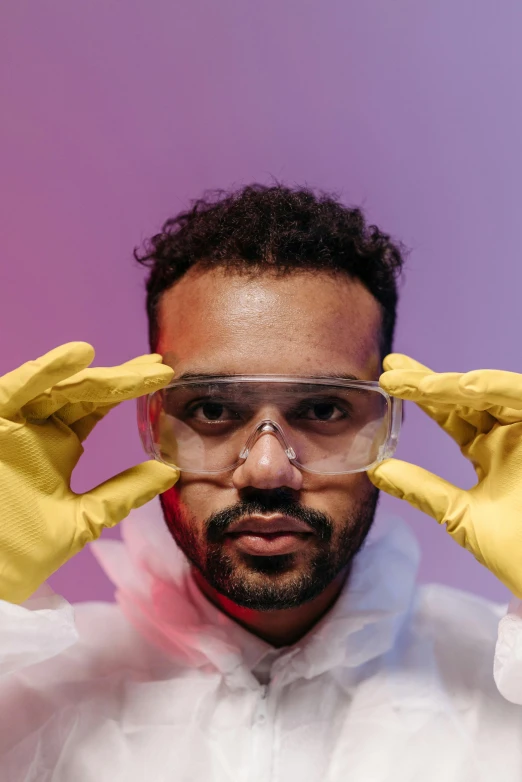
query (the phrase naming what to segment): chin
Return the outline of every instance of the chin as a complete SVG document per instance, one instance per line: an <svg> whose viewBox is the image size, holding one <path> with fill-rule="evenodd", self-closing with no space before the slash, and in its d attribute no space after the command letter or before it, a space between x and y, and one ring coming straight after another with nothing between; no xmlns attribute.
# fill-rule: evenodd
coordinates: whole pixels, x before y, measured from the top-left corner
<svg viewBox="0 0 522 782"><path fill-rule="evenodd" d="M295 608L316 598L331 584L342 568L334 566L323 567L325 563L306 564L297 563L292 555L269 557L248 557L240 564L235 565L230 560L225 564L222 558L207 563L206 572L202 572L203 577L220 594L237 605L251 610L264 611L285 610Z"/></svg>

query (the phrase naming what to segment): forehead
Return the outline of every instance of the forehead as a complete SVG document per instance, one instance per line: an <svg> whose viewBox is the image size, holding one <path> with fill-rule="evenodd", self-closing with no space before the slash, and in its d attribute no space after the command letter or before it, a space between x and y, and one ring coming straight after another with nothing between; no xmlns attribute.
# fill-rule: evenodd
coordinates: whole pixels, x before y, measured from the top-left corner
<svg viewBox="0 0 522 782"><path fill-rule="evenodd" d="M163 294L159 306L159 342L157 350L179 375L184 373L317 375L323 373L350 373L362 379L378 378L380 370L380 346L381 312L379 304L361 283L346 276L317 272L300 272L281 277L266 273L254 276L220 270L200 271L192 270Z"/></svg>

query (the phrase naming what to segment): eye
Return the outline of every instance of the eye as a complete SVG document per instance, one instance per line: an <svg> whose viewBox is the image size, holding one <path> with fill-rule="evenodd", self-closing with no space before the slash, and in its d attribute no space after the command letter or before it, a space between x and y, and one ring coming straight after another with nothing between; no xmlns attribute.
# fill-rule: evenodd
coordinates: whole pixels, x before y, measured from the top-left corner
<svg viewBox="0 0 522 782"><path fill-rule="evenodd" d="M314 405L310 411L313 416L319 420L324 421L331 421L340 419L346 417L346 412L342 410L336 405L332 403L325 402Z"/></svg>
<svg viewBox="0 0 522 782"><path fill-rule="evenodd" d="M312 421L329 422L335 422L349 417L350 412L346 405L342 405L336 402L324 400L314 402L314 401L303 402L295 412L296 417Z"/></svg>
<svg viewBox="0 0 522 782"><path fill-rule="evenodd" d="M218 423L236 420L240 417L237 412L219 402L213 401L207 401L194 404L190 410L190 417L194 420L201 422L214 422Z"/></svg>
<svg viewBox="0 0 522 782"><path fill-rule="evenodd" d="M334 420L343 414L331 403L320 403L313 406L313 415L318 419L323 421L328 420Z"/></svg>

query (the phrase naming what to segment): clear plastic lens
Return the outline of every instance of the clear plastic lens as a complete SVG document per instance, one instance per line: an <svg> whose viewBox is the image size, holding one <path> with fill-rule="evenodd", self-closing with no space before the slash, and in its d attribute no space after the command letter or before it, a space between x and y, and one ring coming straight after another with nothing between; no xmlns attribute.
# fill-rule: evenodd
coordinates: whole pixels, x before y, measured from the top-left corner
<svg viewBox="0 0 522 782"><path fill-rule="evenodd" d="M216 379L215 381L176 383L149 396L147 412L142 408L140 415L140 430L144 439L145 427L142 417L147 416L149 445L157 458L186 472L203 473L221 472L232 469L247 456L259 436L266 436L267 430L281 440L287 454L296 455L291 460L302 469L323 474L341 474L363 470L382 458L388 444L392 423L391 399L376 384L362 381L344 384L259 379L231 380ZM275 424L270 431L260 425L267 422Z"/></svg>

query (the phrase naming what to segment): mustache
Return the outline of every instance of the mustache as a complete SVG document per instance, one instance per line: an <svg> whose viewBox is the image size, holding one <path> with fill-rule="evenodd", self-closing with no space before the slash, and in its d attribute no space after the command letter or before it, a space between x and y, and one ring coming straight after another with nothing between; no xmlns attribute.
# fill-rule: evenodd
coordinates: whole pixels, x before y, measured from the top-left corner
<svg viewBox="0 0 522 782"><path fill-rule="evenodd" d="M207 540L211 543L219 542L226 533L231 524L250 515L269 514L279 513L307 524L316 534L321 541L329 542L332 536L334 525L333 521L328 514L309 508L297 502L289 492L281 489L266 491L260 491L250 494L249 497L212 514L208 517L206 524Z"/></svg>

